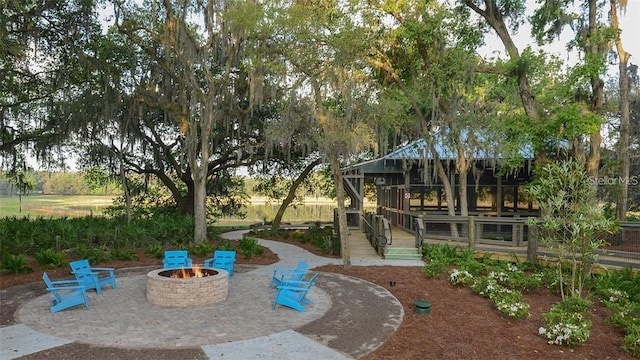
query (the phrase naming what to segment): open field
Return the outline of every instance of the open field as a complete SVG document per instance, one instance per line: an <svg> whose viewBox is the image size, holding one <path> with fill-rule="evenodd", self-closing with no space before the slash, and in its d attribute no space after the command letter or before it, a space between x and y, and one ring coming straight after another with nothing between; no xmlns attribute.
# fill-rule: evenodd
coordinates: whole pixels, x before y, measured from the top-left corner
<svg viewBox="0 0 640 360"><path fill-rule="evenodd" d="M94 214L100 214L105 207L112 204L112 196L106 196L82 195L81 196L45 195L30 195L28 196L23 196L21 203L17 196L9 197L0 197L0 217L19 216L66 217L79 217ZM20 212L20 206L23 208Z"/></svg>
<svg viewBox="0 0 640 360"><path fill-rule="evenodd" d="M91 215L100 215L105 207L112 204L112 196L94 196L90 195L76 196L48 195L30 195L22 197L22 211L20 211L20 202L18 197L0 197L0 217L22 216L39 217L79 217ZM288 222L321 221L326 222L332 220L335 206L335 200L327 198L307 198L303 206L289 207L285 213L283 221ZM242 218L235 217L218 219L218 224L234 226L250 224L263 221L272 221L281 202L273 200L269 201L263 197L252 197L249 204L245 207L246 217Z"/></svg>

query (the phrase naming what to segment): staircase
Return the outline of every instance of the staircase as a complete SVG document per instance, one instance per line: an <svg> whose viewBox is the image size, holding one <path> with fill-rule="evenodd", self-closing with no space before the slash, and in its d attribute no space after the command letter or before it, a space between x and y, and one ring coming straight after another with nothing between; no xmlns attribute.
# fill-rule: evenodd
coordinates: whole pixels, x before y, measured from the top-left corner
<svg viewBox="0 0 640 360"><path fill-rule="evenodd" d="M394 260L422 260L422 255L419 248L411 247L387 247L385 250L385 256L384 254L385 259Z"/></svg>

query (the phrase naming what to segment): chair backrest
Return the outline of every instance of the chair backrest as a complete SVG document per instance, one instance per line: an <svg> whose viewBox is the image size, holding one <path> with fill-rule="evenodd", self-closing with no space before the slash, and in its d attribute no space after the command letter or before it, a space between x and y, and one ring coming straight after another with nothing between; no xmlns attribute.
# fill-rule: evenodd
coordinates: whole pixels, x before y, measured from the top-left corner
<svg viewBox="0 0 640 360"><path fill-rule="evenodd" d="M165 268L176 267L187 267L191 266L190 261L188 257L188 250L166 250L163 262Z"/></svg>
<svg viewBox="0 0 640 360"><path fill-rule="evenodd" d="M305 279L301 278L292 282L299 285L297 286L308 289L305 292L313 286L315 285L315 281L318 275L318 273L314 273L308 280L303 280ZM286 280L282 283L286 284L288 280Z"/></svg>
<svg viewBox="0 0 640 360"><path fill-rule="evenodd" d="M217 260L221 260L227 262L234 262L236 258L236 251L230 250L216 250L214 253L214 259Z"/></svg>
<svg viewBox="0 0 640 360"><path fill-rule="evenodd" d="M72 270L72 272L76 277L76 279L80 280L86 277L94 277L91 273L91 267L88 260L86 259L81 259L83 260L79 260L70 262L70 266Z"/></svg>
<svg viewBox="0 0 640 360"><path fill-rule="evenodd" d="M55 288L47 273L45 272L44 272L42 277L46 285L48 291L50 291L56 300L56 301L60 302L61 301L61 297L55 289Z"/></svg>
<svg viewBox="0 0 640 360"><path fill-rule="evenodd" d="M299 261L294 271L294 272L299 273L305 273L308 271L309 267L309 263L305 261L301 260L302 261Z"/></svg>

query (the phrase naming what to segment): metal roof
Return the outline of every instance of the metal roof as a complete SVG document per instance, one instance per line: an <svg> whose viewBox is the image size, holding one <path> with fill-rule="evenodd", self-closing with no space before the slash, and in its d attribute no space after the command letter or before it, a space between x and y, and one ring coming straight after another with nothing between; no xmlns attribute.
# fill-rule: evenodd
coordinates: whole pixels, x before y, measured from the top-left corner
<svg viewBox="0 0 640 360"><path fill-rule="evenodd" d="M431 151L425 139L420 139L402 146L380 158L366 161L346 167L342 170L348 170L357 168L361 168L364 173L379 173L402 172L403 161L408 160L418 161L432 159ZM442 142L435 142L434 147L440 160L456 161L457 153L454 149L444 146ZM473 159L483 161L490 161L494 162L502 157L497 148L494 152L483 149L476 149L473 154ZM519 151L519 155L525 160L531 160L534 158L532 150L530 146L523 146Z"/></svg>

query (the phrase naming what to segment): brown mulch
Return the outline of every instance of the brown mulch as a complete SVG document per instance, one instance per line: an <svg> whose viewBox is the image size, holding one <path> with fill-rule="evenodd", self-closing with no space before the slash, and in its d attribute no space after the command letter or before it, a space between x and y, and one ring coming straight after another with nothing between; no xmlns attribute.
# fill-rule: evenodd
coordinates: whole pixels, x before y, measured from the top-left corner
<svg viewBox="0 0 640 360"><path fill-rule="evenodd" d="M356 277L381 285L391 292L404 306L405 318L397 332L380 347L362 358L367 360L442 359L633 359L621 349L622 333L605 322L606 315L605 310L600 304L594 303L591 319L593 323L589 340L584 345L574 348L568 348L550 345L537 332L544 323L542 316L559 298L544 288L524 294L524 299L531 307L531 317L523 320L514 320L501 315L488 300L476 295L467 288L451 286L445 279L427 279L422 273L420 268L383 266L379 267L347 267L331 265L322 267L317 270L339 273ZM178 353L173 354L116 349L110 355L85 344L70 344L68 350L58 349L62 352L39 353L28 357L35 359L55 358L55 354L66 354L62 358L96 358L143 359L178 357ZM38 289L43 270L31 263L36 272L25 275L0 274L0 289L7 289L6 295L11 296L11 290ZM162 260L148 257L141 250L138 261L115 262L99 264L120 269L139 266L160 265ZM247 260L239 255L237 264L267 265L278 261L278 257L266 248L264 254ZM420 315L413 312L413 300L427 299L433 304L430 314ZM69 268L45 269L53 279L69 277ZM319 255L323 255L312 244L304 244L292 239L272 239L295 244ZM13 312L0 311L0 322L3 326L14 323ZM198 353L190 354L186 348L179 358L198 358ZM195 263L202 262L203 258L192 257ZM363 329L363 331L375 331L375 329ZM371 304L373 312L376 304Z"/></svg>

